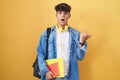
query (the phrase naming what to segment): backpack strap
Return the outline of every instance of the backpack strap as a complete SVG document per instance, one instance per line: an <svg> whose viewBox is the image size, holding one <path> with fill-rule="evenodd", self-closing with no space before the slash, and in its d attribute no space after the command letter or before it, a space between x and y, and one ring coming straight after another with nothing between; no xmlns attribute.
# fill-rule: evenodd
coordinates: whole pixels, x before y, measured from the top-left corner
<svg viewBox="0 0 120 80"><path fill-rule="evenodd" d="M38 78L41 78L41 75L38 62L38 57L37 55L35 62L34 61L32 68L33 66L34 71L33 69L33 75ZM51 28L47 28L47 32L46 41L46 55L45 59L48 59L48 41L51 30Z"/></svg>
<svg viewBox="0 0 120 80"><path fill-rule="evenodd" d="M45 59L48 59L48 42L51 31L51 28L47 28L47 32L46 43L46 55Z"/></svg>

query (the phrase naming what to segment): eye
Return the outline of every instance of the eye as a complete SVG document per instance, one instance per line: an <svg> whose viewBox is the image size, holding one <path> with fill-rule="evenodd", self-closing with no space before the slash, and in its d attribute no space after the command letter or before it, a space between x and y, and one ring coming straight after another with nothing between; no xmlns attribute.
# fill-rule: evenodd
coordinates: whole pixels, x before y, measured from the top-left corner
<svg viewBox="0 0 120 80"><path fill-rule="evenodd" d="M69 13L68 12L64 12L65 15Z"/></svg>
<svg viewBox="0 0 120 80"><path fill-rule="evenodd" d="M58 10L58 14L61 14L63 12L59 11Z"/></svg>
<svg viewBox="0 0 120 80"><path fill-rule="evenodd" d="M60 13L61 14L62 14L61 10Z"/></svg>
<svg viewBox="0 0 120 80"><path fill-rule="evenodd" d="M64 12L64 14L67 14L67 12Z"/></svg>

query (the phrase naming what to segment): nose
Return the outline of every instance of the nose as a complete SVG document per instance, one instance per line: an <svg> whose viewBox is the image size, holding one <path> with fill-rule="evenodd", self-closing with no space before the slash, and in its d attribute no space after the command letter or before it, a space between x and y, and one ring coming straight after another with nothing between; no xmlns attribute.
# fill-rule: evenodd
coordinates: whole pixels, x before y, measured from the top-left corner
<svg viewBox="0 0 120 80"><path fill-rule="evenodd" d="M60 16L65 17L65 14L63 13L60 14L62 15Z"/></svg>

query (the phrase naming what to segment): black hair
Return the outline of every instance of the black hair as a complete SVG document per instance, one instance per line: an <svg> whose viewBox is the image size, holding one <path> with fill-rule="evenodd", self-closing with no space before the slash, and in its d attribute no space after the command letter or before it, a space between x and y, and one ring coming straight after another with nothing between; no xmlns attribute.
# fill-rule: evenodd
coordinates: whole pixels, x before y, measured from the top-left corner
<svg viewBox="0 0 120 80"><path fill-rule="evenodd" d="M65 3L59 3L61 4L57 4L55 7L56 12L59 11L63 11L70 12L71 10L71 6Z"/></svg>

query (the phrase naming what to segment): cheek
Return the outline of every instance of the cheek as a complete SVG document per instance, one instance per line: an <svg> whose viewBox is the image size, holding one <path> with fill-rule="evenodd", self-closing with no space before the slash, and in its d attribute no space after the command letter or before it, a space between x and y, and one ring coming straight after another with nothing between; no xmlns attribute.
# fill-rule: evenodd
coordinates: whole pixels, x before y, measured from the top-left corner
<svg viewBox="0 0 120 80"><path fill-rule="evenodd" d="M66 16L67 21L69 18L69 16Z"/></svg>
<svg viewBox="0 0 120 80"><path fill-rule="evenodd" d="M59 18L60 17L56 16L57 20L59 20Z"/></svg>
<svg viewBox="0 0 120 80"><path fill-rule="evenodd" d="M56 15L57 19L60 19L60 16L58 15Z"/></svg>
<svg viewBox="0 0 120 80"><path fill-rule="evenodd" d="M70 15L66 15L66 19L69 19Z"/></svg>

